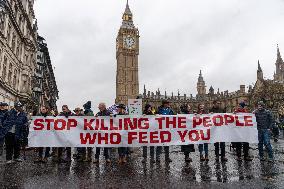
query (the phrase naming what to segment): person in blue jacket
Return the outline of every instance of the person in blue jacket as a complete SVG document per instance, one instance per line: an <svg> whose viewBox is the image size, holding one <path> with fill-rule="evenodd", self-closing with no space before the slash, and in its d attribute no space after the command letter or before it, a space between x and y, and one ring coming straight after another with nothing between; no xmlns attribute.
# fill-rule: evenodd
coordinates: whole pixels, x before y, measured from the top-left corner
<svg viewBox="0 0 284 189"><path fill-rule="evenodd" d="M170 106L170 102L167 100L163 100L162 102L162 106L159 107L158 112L159 115L174 115L174 113ZM165 156L166 163L167 162L172 162L172 161L169 156L169 146L164 146ZM156 161L159 162L160 160L160 155L162 150L162 146L158 146L156 149Z"/></svg>
<svg viewBox="0 0 284 189"><path fill-rule="evenodd" d="M6 159L8 164L13 162L12 160L16 161L17 162L21 162L20 156L20 152L21 144L28 135L28 119L26 114L23 110L23 104L19 102L15 102L14 104L14 108L8 112L6 113L6 117L2 127L0 130L0 140L4 138L5 138L6 150Z"/></svg>

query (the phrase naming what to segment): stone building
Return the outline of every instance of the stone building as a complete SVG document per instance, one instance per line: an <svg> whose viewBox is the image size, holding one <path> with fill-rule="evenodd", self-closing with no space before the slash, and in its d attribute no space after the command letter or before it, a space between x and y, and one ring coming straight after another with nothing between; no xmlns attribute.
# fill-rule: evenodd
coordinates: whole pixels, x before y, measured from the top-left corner
<svg viewBox="0 0 284 189"><path fill-rule="evenodd" d="M206 84L201 71L197 80L197 95L193 96L192 94L188 95L185 94L181 96L180 92L176 95L172 92L169 96L166 91L162 95L160 90L153 92L147 90L145 84L143 93L138 96L142 98L144 106L147 102L157 108L161 105L162 100L166 99L171 102L172 108L178 113L180 110L181 105L190 104L195 109L197 108L198 104L203 103L208 110L212 106L215 99L221 102L223 108L228 112L233 112L240 102L245 101L248 105L249 110L253 110L258 100L265 100L268 106L276 114L284 114L284 65L278 45L277 50L276 70L273 80L264 80L263 73L259 61L258 66L256 82L254 86L249 85L247 91L245 85L240 85L239 91L229 92L228 90L220 92L219 89L215 91L212 85L207 92L206 88ZM123 17L123 21L117 37L117 67L116 90L116 103L120 102L127 103L127 99L136 98L139 90L138 71L139 38L139 33L137 28L133 24L133 16L129 8L128 1Z"/></svg>
<svg viewBox="0 0 284 189"><path fill-rule="evenodd" d="M277 46L277 57L276 62L275 64L276 68L273 79L264 79L263 75L264 75L261 67L259 62L258 65L257 76L257 80L250 97L250 102L251 104L255 104L258 99L260 99L266 102L269 109L273 111L275 115L284 116L284 64L278 45Z"/></svg>
<svg viewBox="0 0 284 189"><path fill-rule="evenodd" d="M188 96L185 93L183 96L171 94L173 95L167 97L167 93L165 91L165 95L161 95L159 88L156 92L147 91L144 84L144 92L141 96L144 104L149 103L156 107L156 108L160 106L163 99L166 99L170 101L174 110L179 113L180 109L180 105L189 104L195 109L197 108L198 104L203 103L208 110L213 105L213 101L217 100L221 102L223 108L228 112L233 112L240 102L245 101L248 105L249 110L253 111L258 101L262 100L266 102L268 108L273 111L275 116L284 116L284 86L283 73L284 63L280 53L279 47L277 45L277 51L276 70L274 75L274 79L264 79L264 75L259 60L258 63L257 76L256 81L254 86L249 86L247 91L245 85L240 85L239 90L232 92L227 91L220 92L219 89L216 93L212 85L207 93L206 89L206 85L202 75L201 70L197 82L197 94L194 98L192 95Z"/></svg>
<svg viewBox="0 0 284 189"><path fill-rule="evenodd" d="M33 79L33 99L36 105L34 109L34 111L39 111L41 105L43 105L55 110L57 109L56 102L58 99L58 91L56 82L52 66L48 49L46 42L44 38L40 36L38 36L38 46L37 59L37 63Z"/></svg>
<svg viewBox="0 0 284 189"><path fill-rule="evenodd" d="M0 0L0 72L0 101L4 101L8 103L12 106L14 101L19 100L26 104L29 110L34 104L32 100L32 89L31 82L36 63L37 41L37 34L36 27L34 23L35 19L33 8L34 0Z"/></svg>
<svg viewBox="0 0 284 189"><path fill-rule="evenodd" d="M34 0L0 0L0 102L7 102L11 107L15 101L21 101L25 106L27 111L38 111L41 105L46 105L52 108L56 109L56 101L58 98L58 91L51 63L47 46L43 38L37 35L37 30L38 30L33 8L34 4Z"/></svg>
<svg viewBox="0 0 284 189"><path fill-rule="evenodd" d="M133 21L133 16L130 9L127 0L127 4L122 19L122 24L119 30L116 40L116 56L117 62L116 85L116 103L120 103L127 104L128 99L136 98L139 94L138 66L139 44L139 33L138 29L134 26Z"/></svg>

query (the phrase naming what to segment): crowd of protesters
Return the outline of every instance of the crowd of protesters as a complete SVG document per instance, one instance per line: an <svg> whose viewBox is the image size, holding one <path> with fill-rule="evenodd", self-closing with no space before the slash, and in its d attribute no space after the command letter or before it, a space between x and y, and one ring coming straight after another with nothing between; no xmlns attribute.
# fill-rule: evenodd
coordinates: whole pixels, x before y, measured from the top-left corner
<svg viewBox="0 0 284 189"><path fill-rule="evenodd" d="M23 109L23 105L19 102L15 102L13 108L9 110L8 103L0 103L0 155L4 154L3 151L6 150L6 162L9 164L15 162L19 162L23 161L20 154L21 150L27 146L27 142L29 127L29 121L28 116ZM47 163L49 158L56 163L64 163L71 162L72 158L79 162L88 162L99 163L101 150L102 149L106 164L111 164L111 152L114 148L102 148L98 147L90 148L79 147L74 150L70 147L46 148L36 148L36 156L35 163ZM256 117L259 144L258 142L259 157L260 161L265 161L263 146L266 147L269 157L268 161L274 162L273 151L270 142L270 135L275 123L271 112L265 108L265 102L259 101L256 110L252 112ZM107 109L106 104L101 102L98 106L99 111L95 115L91 109L91 102L89 101L83 105L84 110L78 107L72 112L67 105L63 105L61 113L51 110L45 106L41 107L40 112L35 115L44 117L51 116L63 116L68 118L70 116L106 116L127 115L126 106L122 104L117 105L117 114L113 115L111 111ZM227 113L221 107L221 102L215 100L212 107L208 108L203 104L199 104L197 110L193 110L191 106L187 104L180 106L180 114L202 114ZM169 163L173 161L170 158L170 146L149 146L151 147L142 147L143 157L142 162L146 163L148 159L147 156L148 148L150 149L150 160L152 163L159 162L163 149L165 156L165 161ZM176 115L172 109L169 101L163 100L161 105L157 110L149 104L146 104L143 113L145 115ZM251 161L254 159L250 156L249 149L249 143L245 142L233 142L231 145L236 152L236 161ZM226 158L226 143L221 141L214 143L215 151L215 160L225 162L229 159ZM119 147L117 150L119 164L127 163L128 157L132 154L132 149L127 147ZM197 145L201 162L209 161L209 148L210 144L205 143ZM192 162L191 153L195 151L195 144L181 145L181 150L184 154L186 162ZM234 112L235 114L242 113L248 113L246 102L241 102ZM93 156L93 151L96 154Z"/></svg>

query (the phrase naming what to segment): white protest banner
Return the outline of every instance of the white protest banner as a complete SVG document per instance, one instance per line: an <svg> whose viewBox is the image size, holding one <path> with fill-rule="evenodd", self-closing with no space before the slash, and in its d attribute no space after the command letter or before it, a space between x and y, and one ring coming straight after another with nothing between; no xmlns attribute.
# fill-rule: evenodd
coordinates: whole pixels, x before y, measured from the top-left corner
<svg viewBox="0 0 284 189"><path fill-rule="evenodd" d="M128 102L128 111L129 115L142 115L142 99L129 99Z"/></svg>
<svg viewBox="0 0 284 189"><path fill-rule="evenodd" d="M40 117L33 117L31 127L30 125L29 144L30 147L93 147L97 146L104 147L128 147L151 146L162 146L179 145L224 142L243 142L258 143L257 124L254 114L247 114L220 114L198 115L184 115L162 116L127 116L105 117Z"/></svg>

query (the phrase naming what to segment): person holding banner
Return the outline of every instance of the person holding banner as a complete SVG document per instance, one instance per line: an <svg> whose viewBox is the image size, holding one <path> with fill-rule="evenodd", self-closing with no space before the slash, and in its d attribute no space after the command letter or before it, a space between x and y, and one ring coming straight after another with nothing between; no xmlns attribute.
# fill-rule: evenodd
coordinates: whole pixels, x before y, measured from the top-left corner
<svg viewBox="0 0 284 189"><path fill-rule="evenodd" d="M244 157L244 160L247 161L252 161L252 159L249 155L249 143L247 142L235 142L234 144L236 148L237 158L238 161L242 161L242 155L241 153L243 148ZM237 109L234 113L248 113L248 109L247 111L246 106L247 106L245 102L241 102L240 104L239 102L239 105Z"/></svg>
<svg viewBox="0 0 284 189"><path fill-rule="evenodd" d="M181 147L181 151L184 153L185 157L185 162L192 162L192 158L189 157L189 155L191 152L195 152L194 144L190 144L186 145L182 145ZM180 107L182 115L183 114L193 114L193 111L190 105L189 104L185 104Z"/></svg>
<svg viewBox="0 0 284 189"><path fill-rule="evenodd" d="M274 159L272 147L270 143L270 130L272 129L273 119L272 115L270 111L265 109L265 105L263 101L259 101L261 102L258 102L258 106L257 110L254 111L256 118L258 133L258 137L259 141L258 146L260 161L264 161L264 159L263 144L266 148L269 156L269 160L270 162L274 161Z"/></svg>
<svg viewBox="0 0 284 189"><path fill-rule="evenodd" d="M58 153L57 162L62 163L66 162L70 162L72 161L71 158L71 147L66 147L65 149L67 154L67 155L66 159L63 159L63 153L64 149L65 148L61 147L59 148L58 149ZM67 118L70 116L73 116L73 114L69 109L67 105L63 105L62 107L62 111L59 115L59 116L63 116Z"/></svg>
<svg viewBox="0 0 284 189"><path fill-rule="evenodd" d="M146 104L144 110L143 115L155 115L152 110L152 106L150 104ZM154 152L155 148L154 146L150 146L150 160L153 164L155 162L154 157ZM147 146L143 146L143 158L142 163L146 163L147 161Z"/></svg>
<svg viewBox="0 0 284 189"><path fill-rule="evenodd" d="M0 141L1 139L2 141L5 136L6 152L6 159L8 164L13 163L12 158L13 160L19 162L23 162L20 158L20 151L21 145L23 141L27 135L26 131L28 130L28 119L26 114L23 110L23 104L19 102L15 102L14 104L14 108L11 110L7 112L5 122L4 120L3 127L0 128Z"/></svg>
<svg viewBox="0 0 284 189"><path fill-rule="evenodd" d="M208 143L203 143L205 144L199 144L198 147L200 154L200 161L209 161L208 148ZM197 114L202 115L202 114L206 114L205 108L203 107L205 107L204 104L199 104L198 107ZM204 158L203 152L205 152L205 156Z"/></svg>
<svg viewBox="0 0 284 189"><path fill-rule="evenodd" d="M170 106L170 102L167 100L163 100L162 103L163 104L159 107L158 112L159 115L174 115L174 113ZM167 162L172 162L172 161L169 156L169 146L164 146L165 156L166 163ZM156 161L159 162L160 162L160 155L162 150L162 146L157 146L156 153Z"/></svg>
<svg viewBox="0 0 284 189"><path fill-rule="evenodd" d="M215 144L214 142L215 149L215 153L216 161L219 161L220 151L221 149L221 161L224 162L228 161L228 160L225 156L225 142L216 142ZM213 106L210 110L210 112L211 114L216 113L225 113L225 109L224 111L221 107L221 102L219 101L214 100L213 102Z"/></svg>
<svg viewBox="0 0 284 189"><path fill-rule="evenodd" d="M0 106L0 130L2 126L3 128L3 124L6 118L6 114L8 111L8 104L6 103L2 103L1 101ZM4 149L4 137L1 141L0 139L0 156L2 156Z"/></svg>
<svg viewBox="0 0 284 189"><path fill-rule="evenodd" d="M127 158L126 160L127 152L127 147L119 147L118 150L119 158L118 162L119 164L126 163L127 163ZM117 107L117 114L115 115L127 115L126 112L126 106L123 104L119 104Z"/></svg>
<svg viewBox="0 0 284 189"><path fill-rule="evenodd" d="M91 109L91 101L86 102L83 106L84 108L84 115L87 116L94 116L94 114L92 110ZM86 155L86 159L85 157L84 162L92 162L92 160L93 148L91 147L87 147L84 152Z"/></svg>
<svg viewBox="0 0 284 189"><path fill-rule="evenodd" d="M86 150L84 147L78 147L77 149L76 147L77 153L75 154L73 154L73 158L78 160L79 162L83 162L85 160ZM74 111L75 115L73 116L84 116L83 111L80 107L77 107L77 109L76 107Z"/></svg>
<svg viewBox="0 0 284 189"><path fill-rule="evenodd" d="M101 116L109 116L112 114L107 110L106 105L105 103L100 103L98 107L99 108L99 112L96 115L96 117ZM110 156L110 152L111 148L108 148L106 147L102 150L104 151L104 155L106 162L107 163L111 163ZM101 149L100 147L96 147L96 152L95 156L94 163L99 163L100 149Z"/></svg>
<svg viewBox="0 0 284 189"><path fill-rule="evenodd" d="M41 148L38 148L38 156L36 160L33 162L38 163L47 163L47 160L50 154L50 147L47 147L45 150L45 154L43 159L43 152L44 148L43 147L39 147ZM43 116L45 119L47 116L51 116L50 112L49 114L49 110L46 106L42 106L41 109L41 111L39 115L37 116Z"/></svg>

